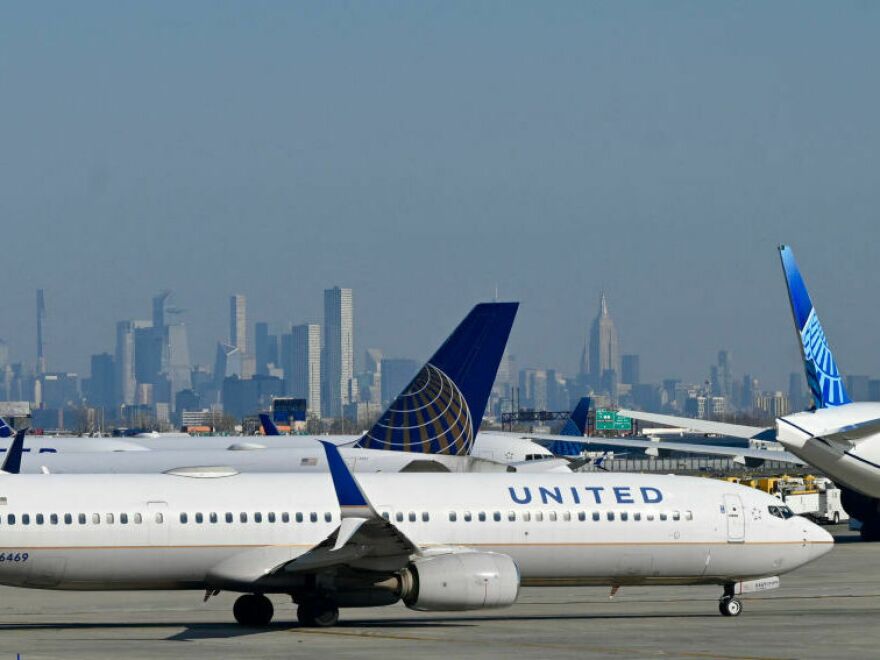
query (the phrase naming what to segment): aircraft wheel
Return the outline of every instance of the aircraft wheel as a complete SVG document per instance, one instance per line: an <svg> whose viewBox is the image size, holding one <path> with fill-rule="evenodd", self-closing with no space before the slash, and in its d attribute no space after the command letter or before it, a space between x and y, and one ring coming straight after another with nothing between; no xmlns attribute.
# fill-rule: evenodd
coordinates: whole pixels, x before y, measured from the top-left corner
<svg viewBox="0 0 880 660"><path fill-rule="evenodd" d="M247 594L239 597L234 603L233 612L235 618L238 623L244 626L257 627L263 627L269 625L272 619L274 612L274 608L270 600L265 596L261 594Z"/></svg>
<svg viewBox="0 0 880 660"><path fill-rule="evenodd" d="M337 624L339 617L339 609L332 602L326 601L313 601L301 603L298 607L297 612L297 617L300 624L305 627L331 627Z"/></svg>
<svg viewBox="0 0 880 660"><path fill-rule="evenodd" d="M742 610L742 602L735 598L723 597L719 602L719 611L723 616L734 617L739 615Z"/></svg>
<svg viewBox="0 0 880 660"><path fill-rule="evenodd" d="M833 524L837 525L838 523L839 525L840 519L839 512L834 512L833 517Z"/></svg>

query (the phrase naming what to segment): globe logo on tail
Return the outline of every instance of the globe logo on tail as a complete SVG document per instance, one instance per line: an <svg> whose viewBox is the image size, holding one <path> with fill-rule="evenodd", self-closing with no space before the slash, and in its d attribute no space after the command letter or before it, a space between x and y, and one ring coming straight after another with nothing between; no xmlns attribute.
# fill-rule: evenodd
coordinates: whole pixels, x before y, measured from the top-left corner
<svg viewBox="0 0 880 660"><path fill-rule="evenodd" d="M359 447L430 454L464 455L469 454L474 441L474 434L470 411L464 396L451 378L440 369L429 363L424 366L405 390L391 405L368 433L360 440Z"/></svg>
<svg viewBox="0 0 880 660"><path fill-rule="evenodd" d="M808 379L808 384L817 407L821 408L840 405L851 402L845 392L841 377L815 310L811 308L809 316L801 333L801 337L807 369Z"/></svg>

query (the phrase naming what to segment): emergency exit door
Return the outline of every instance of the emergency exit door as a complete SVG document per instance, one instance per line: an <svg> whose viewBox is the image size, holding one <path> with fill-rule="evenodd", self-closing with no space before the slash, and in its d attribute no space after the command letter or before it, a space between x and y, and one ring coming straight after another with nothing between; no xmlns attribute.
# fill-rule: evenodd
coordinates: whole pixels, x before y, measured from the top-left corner
<svg viewBox="0 0 880 660"><path fill-rule="evenodd" d="M744 542L745 538L745 518L741 498L736 495L724 495L723 498L727 532L727 540L731 543Z"/></svg>

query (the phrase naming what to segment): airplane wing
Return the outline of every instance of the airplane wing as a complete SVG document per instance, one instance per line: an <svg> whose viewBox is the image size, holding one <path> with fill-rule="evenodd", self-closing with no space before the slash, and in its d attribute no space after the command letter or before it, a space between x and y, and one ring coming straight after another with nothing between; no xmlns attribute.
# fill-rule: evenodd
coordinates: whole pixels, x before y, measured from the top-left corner
<svg viewBox="0 0 880 660"><path fill-rule="evenodd" d="M704 420L638 411L621 409L617 412L621 415L647 422L655 423L669 426L685 428L698 433L709 433L747 439L762 439L771 440L775 439L775 432L774 428L757 427Z"/></svg>
<svg viewBox="0 0 880 660"><path fill-rule="evenodd" d="M322 441L326 452L330 471L342 514L341 523L325 540L305 553L280 567L285 573L301 573L343 566L348 569L358 569L378 571L395 571L404 567L409 561L411 556L419 552L419 548L385 517L380 516L369 502L345 464L336 446Z"/></svg>
<svg viewBox="0 0 880 660"><path fill-rule="evenodd" d="M597 438L585 437L579 441L583 447L583 452L608 446L644 450L648 453L658 452L659 450L674 451L696 454L728 457L741 462L748 460L777 461L801 465L806 463L787 451L701 444L697 443L643 440L626 438ZM545 445L556 441L560 438L556 436L540 435L542 436L530 436L532 440L540 444ZM567 441L572 441L571 437L566 437Z"/></svg>

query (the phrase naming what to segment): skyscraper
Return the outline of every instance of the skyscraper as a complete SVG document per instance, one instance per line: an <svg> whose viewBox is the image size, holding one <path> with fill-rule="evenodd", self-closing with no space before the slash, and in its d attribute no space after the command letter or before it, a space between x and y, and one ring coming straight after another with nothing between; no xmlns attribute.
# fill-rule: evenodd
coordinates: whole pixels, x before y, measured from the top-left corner
<svg viewBox="0 0 880 660"><path fill-rule="evenodd" d="M639 355L633 354L626 354L621 357L622 370L620 382L626 384L635 385L640 383L640 364Z"/></svg>
<svg viewBox="0 0 880 660"><path fill-rule="evenodd" d="M255 325L255 349L256 375L269 375L269 364L278 365L278 341L277 336L269 333L269 324L265 322L257 322Z"/></svg>
<svg viewBox="0 0 880 660"><path fill-rule="evenodd" d="M356 385L354 381L353 300L352 289L348 288L333 287L324 291L324 322L321 373L321 392L322 415L326 417L342 417L343 406L356 399Z"/></svg>
<svg viewBox="0 0 880 660"><path fill-rule="evenodd" d="M242 355L248 353L247 336L246 297L242 294L235 294L230 297L230 323L229 344L237 348Z"/></svg>
<svg viewBox="0 0 880 660"><path fill-rule="evenodd" d="M615 381L620 373L620 362L618 334L614 323L609 313L606 297L603 291L600 297L599 312L591 327L589 346L589 365L591 377L594 386L598 386L605 382Z"/></svg>
<svg viewBox="0 0 880 660"><path fill-rule="evenodd" d="M37 359L36 368L37 374L43 374L47 372L47 362L44 349L44 335L46 310L45 308L44 289L37 289L36 296L36 343Z"/></svg>
<svg viewBox="0 0 880 660"><path fill-rule="evenodd" d="M151 327L151 321L136 321L126 320L117 322L115 358L116 377L115 382L117 404L133 405L135 401L137 387L136 372L136 331Z"/></svg>
<svg viewBox="0 0 880 660"><path fill-rule="evenodd" d="M281 357L285 380L285 391L290 397L306 399L308 414L322 415L321 356L321 326L317 324L303 324L291 327L291 332L282 336Z"/></svg>

